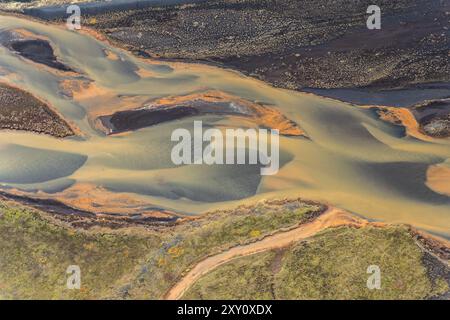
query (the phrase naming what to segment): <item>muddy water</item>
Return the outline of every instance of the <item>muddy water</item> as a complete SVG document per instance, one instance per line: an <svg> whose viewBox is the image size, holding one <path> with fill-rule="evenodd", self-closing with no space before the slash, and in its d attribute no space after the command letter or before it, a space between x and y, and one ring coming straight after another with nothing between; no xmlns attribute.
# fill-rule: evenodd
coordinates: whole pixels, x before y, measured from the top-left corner
<svg viewBox="0 0 450 320"><path fill-rule="evenodd" d="M190 214L198 214L211 209L230 207L267 198L300 197L327 202L372 219L394 222L405 222L445 236L450 236L450 198L430 190L425 183L427 170L430 165L442 163L450 157L450 140L421 141L405 136L404 130L381 121L369 110L307 94L277 89L234 72L208 66L143 61L84 34L67 31L61 27L45 25L14 17L0 16L0 32L13 29L24 29L50 41L61 61L79 72L81 76L57 73L23 59L0 46L0 74L2 79L23 88L48 101L63 116L81 130L83 136L63 140L32 133L4 131L0 133L0 185L4 188L14 188L44 197L63 196L73 185L86 185L103 188L109 192L126 194L150 205ZM114 110L111 101L124 101L131 98L143 101L166 96L180 95L217 89L247 99L272 104L306 131L310 139L299 137L281 137L280 143L282 167L277 175L260 177L259 168L252 166L174 166L170 160L170 153L173 146L170 137L173 130L182 127L192 130L194 120L202 119L205 125L227 127L241 127L249 124L239 117L211 115L174 121L122 135L106 136L93 127L89 117L95 110ZM99 89L88 102L69 98L62 93L60 81L90 79ZM105 49L115 57L105 55Z"/></svg>

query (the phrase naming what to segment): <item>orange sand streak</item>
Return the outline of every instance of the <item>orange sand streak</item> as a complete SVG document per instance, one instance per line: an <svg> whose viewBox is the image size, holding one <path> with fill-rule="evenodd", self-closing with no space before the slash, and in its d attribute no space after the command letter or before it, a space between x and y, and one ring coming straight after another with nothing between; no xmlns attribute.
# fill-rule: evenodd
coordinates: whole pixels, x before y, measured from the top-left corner
<svg viewBox="0 0 450 320"><path fill-rule="evenodd" d="M426 185L431 189L436 192L446 195L450 196L450 168L442 165L436 165L434 166L430 166L427 172L427 178Z"/></svg>
<svg viewBox="0 0 450 320"><path fill-rule="evenodd" d="M421 132L419 124L410 110L406 108L388 107L375 107L378 109L378 113L381 119L388 122L398 125L402 125L406 128L407 134L420 140L429 141L433 139L426 135Z"/></svg>
<svg viewBox="0 0 450 320"><path fill-rule="evenodd" d="M279 130L281 134L295 136L306 136L306 134L297 124L290 120L273 107L251 102L219 91L209 91L206 93L198 93L189 95L166 97L154 101L149 105L153 107L170 106L180 104L184 104L198 100L214 103L223 102L234 102L245 107L253 112L258 124L266 127Z"/></svg>

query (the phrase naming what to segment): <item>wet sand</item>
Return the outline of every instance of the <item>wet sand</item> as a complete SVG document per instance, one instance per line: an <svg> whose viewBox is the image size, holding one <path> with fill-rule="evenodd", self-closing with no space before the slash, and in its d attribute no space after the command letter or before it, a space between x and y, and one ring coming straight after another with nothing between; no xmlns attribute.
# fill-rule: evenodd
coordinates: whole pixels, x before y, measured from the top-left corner
<svg viewBox="0 0 450 320"><path fill-rule="evenodd" d="M430 166L427 172L427 185L433 190L437 192L445 195L450 196L450 165L440 164L434 166Z"/></svg>

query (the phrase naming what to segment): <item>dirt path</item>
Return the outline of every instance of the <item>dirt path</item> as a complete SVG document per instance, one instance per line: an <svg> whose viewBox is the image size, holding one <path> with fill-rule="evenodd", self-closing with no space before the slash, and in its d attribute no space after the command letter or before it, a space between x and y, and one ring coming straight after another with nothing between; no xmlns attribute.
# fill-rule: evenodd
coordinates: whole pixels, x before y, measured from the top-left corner
<svg viewBox="0 0 450 320"><path fill-rule="evenodd" d="M196 265L176 284L169 290L165 297L168 300L175 300L181 298L190 286L196 282L200 277L221 265L235 258L250 255L269 250L282 248L300 240L313 236L318 232L329 227L333 227L345 225L365 226L368 222L351 215L337 208L330 208L322 215L313 221L302 225L294 229L285 232L281 232L267 237L260 241L253 243L232 248L229 250L207 258L203 260Z"/></svg>

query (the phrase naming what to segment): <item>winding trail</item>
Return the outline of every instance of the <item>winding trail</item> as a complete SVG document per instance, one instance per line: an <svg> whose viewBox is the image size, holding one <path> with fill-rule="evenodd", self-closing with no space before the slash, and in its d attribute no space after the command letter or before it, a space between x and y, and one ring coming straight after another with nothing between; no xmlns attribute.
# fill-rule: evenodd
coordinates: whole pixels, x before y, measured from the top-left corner
<svg viewBox="0 0 450 320"><path fill-rule="evenodd" d="M166 293L165 299L170 300L175 300L180 299L187 290L202 276L223 264L228 262L233 259L258 253L269 250L283 248L293 243L312 236L321 231L327 228L345 225L351 225L360 227L368 224L369 222L354 216L340 209L331 207L327 211L316 219L285 232L279 232L273 235L266 237L260 241L244 245L234 247L224 252L206 258L193 267L185 276Z"/></svg>

